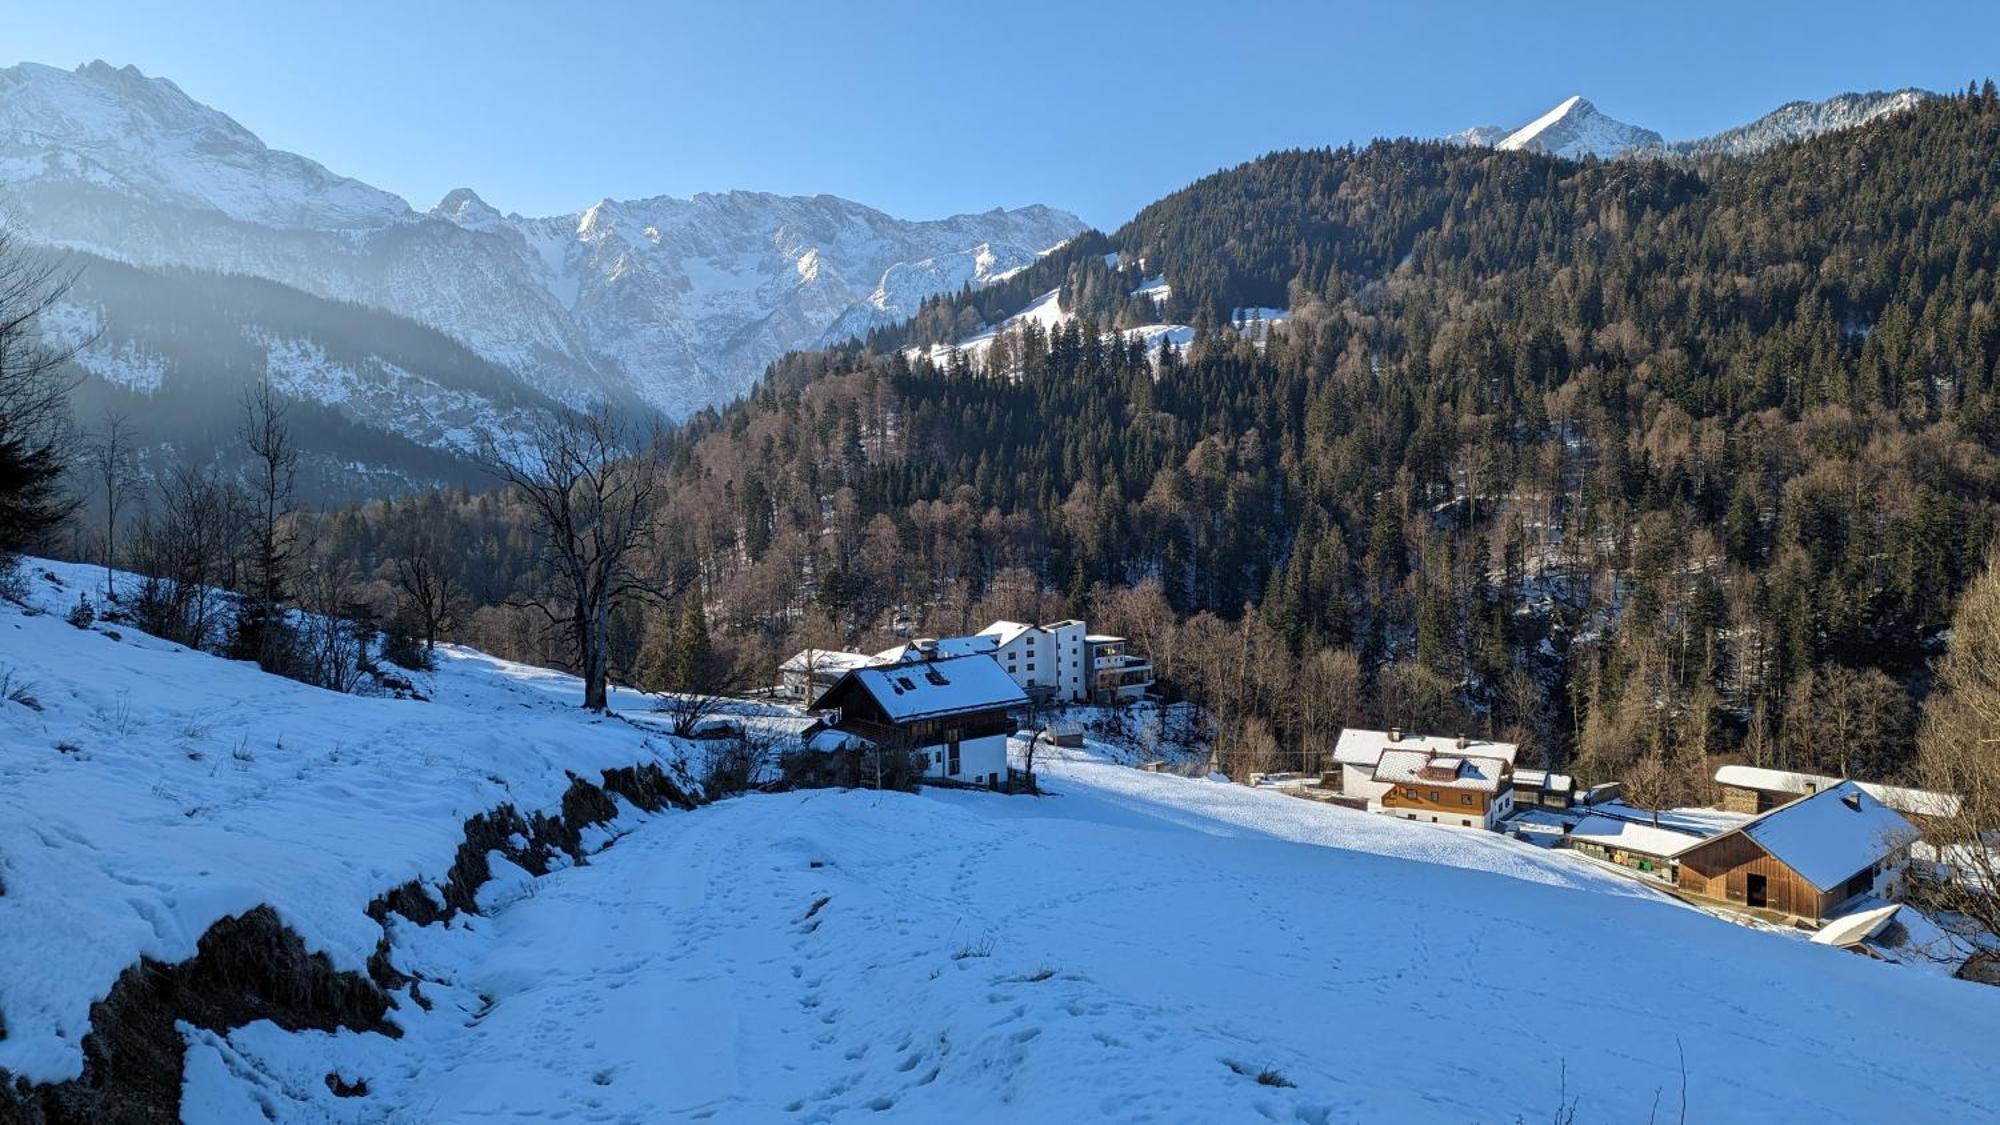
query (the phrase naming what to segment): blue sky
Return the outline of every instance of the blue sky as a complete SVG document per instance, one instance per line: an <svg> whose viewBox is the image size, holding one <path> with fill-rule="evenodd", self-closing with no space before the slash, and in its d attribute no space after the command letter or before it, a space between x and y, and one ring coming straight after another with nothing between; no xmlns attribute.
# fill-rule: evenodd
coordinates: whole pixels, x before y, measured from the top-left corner
<svg viewBox="0 0 2000 1125"><path fill-rule="evenodd" d="M1738 124L1793 98L1910 85L1949 90L2000 71L2000 3L1687 2L1630 4L1061 2L688 3L226 2L219 0L0 0L0 64L29 60L70 67L96 57L168 77L263 137L428 207L453 186L470 186L501 209L540 215L577 210L598 199L741 188L793 193L834 192L912 218L1039 201L1065 207L1108 229L1154 198L1202 174L1270 150L1523 122L1576 91L1611 115L1679 138Z"/></svg>

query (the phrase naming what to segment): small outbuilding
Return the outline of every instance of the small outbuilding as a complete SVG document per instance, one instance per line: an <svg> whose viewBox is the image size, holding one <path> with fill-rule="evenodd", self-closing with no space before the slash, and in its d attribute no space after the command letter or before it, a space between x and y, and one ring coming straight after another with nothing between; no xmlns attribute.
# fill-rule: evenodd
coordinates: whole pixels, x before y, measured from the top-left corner
<svg viewBox="0 0 2000 1125"><path fill-rule="evenodd" d="M1564 837L1564 843L1576 852L1635 870L1669 883L1675 882L1680 855L1703 842L1702 836L1600 814L1590 814L1574 825Z"/></svg>
<svg viewBox="0 0 2000 1125"><path fill-rule="evenodd" d="M1909 821L1852 781L1842 781L1811 796L1780 806L1679 853L1675 883L1685 893L1749 908L1766 910L1817 923L1837 914L1843 906L1867 894L1891 900L1901 894L1909 849L1918 834Z"/></svg>

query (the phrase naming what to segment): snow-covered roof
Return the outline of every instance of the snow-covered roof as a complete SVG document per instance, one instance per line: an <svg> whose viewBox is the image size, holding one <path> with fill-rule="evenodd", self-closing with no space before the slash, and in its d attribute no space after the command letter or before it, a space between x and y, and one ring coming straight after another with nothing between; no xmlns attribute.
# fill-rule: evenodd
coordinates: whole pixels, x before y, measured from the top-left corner
<svg viewBox="0 0 2000 1125"><path fill-rule="evenodd" d="M1528 785L1554 792L1572 792L1575 786L1574 779L1569 775L1554 773L1536 769L1518 769L1514 771L1515 785Z"/></svg>
<svg viewBox="0 0 2000 1125"><path fill-rule="evenodd" d="M1089 634L1084 638L1087 643L1095 644L1124 643L1128 638L1122 636L1105 634Z"/></svg>
<svg viewBox="0 0 2000 1125"><path fill-rule="evenodd" d="M1662 858L1672 858L1703 842L1704 837L1600 815L1584 817L1569 833L1569 839Z"/></svg>
<svg viewBox="0 0 2000 1125"><path fill-rule="evenodd" d="M1833 787L1843 780L1829 776L1732 764L1719 767L1715 775L1716 783L1744 788L1804 795ZM1856 780L1857 785L1883 803L1900 812L1939 817L1957 816L1961 799L1956 795Z"/></svg>
<svg viewBox="0 0 2000 1125"><path fill-rule="evenodd" d="M1028 701L1020 685L989 655L982 654L852 670L814 704L815 710L850 681L870 694L890 718L898 722L976 711L1019 706Z"/></svg>
<svg viewBox="0 0 2000 1125"><path fill-rule="evenodd" d="M980 635L997 637L997 644L1003 647L1034 627L1028 624L1005 620L997 620L980 631Z"/></svg>
<svg viewBox="0 0 2000 1125"><path fill-rule="evenodd" d="M779 667L781 672L829 672L849 670L878 663L878 657L863 653L825 649L805 649L785 660Z"/></svg>
<svg viewBox="0 0 2000 1125"><path fill-rule="evenodd" d="M1490 792L1496 792L1508 768L1505 759L1464 755L1457 752L1441 755L1418 749L1399 748L1383 752L1375 768L1374 779L1379 782ZM1449 777L1440 777L1424 772L1427 768L1440 771L1449 771Z"/></svg>
<svg viewBox="0 0 2000 1125"><path fill-rule="evenodd" d="M1890 904L1859 911L1831 921L1811 937L1812 942L1844 949L1863 950L1888 961L1950 972L1963 963L1965 957L1956 940L1933 920L1914 908L1900 904Z"/></svg>
<svg viewBox="0 0 2000 1125"><path fill-rule="evenodd" d="M1853 782L1847 780L1814 795L1773 809L1732 831L1741 832L1823 892L1828 891L1884 857L1912 842L1918 834L1907 820Z"/></svg>
<svg viewBox="0 0 2000 1125"><path fill-rule="evenodd" d="M1832 920L1809 939L1814 943L1847 947L1874 936L1889 925L1901 907L1898 903L1857 912Z"/></svg>
<svg viewBox="0 0 2000 1125"><path fill-rule="evenodd" d="M1387 731L1348 728L1342 731L1335 747L1335 760L1343 765L1375 766L1386 749L1411 749L1444 754L1459 754L1502 759L1511 765L1516 759L1518 748L1516 744L1470 739L1461 748L1455 736L1427 736L1404 732L1399 741L1391 742Z"/></svg>
<svg viewBox="0 0 2000 1125"><path fill-rule="evenodd" d="M989 653L998 648L1001 642L994 635L982 633L966 636L940 638L928 642L939 656L950 657ZM924 641L902 643L876 653L873 662L888 664L925 658Z"/></svg>

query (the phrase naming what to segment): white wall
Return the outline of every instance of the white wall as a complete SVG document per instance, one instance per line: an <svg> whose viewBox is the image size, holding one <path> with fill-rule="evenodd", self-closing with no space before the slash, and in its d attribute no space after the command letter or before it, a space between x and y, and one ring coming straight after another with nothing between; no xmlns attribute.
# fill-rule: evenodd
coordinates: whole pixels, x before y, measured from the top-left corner
<svg viewBox="0 0 2000 1125"><path fill-rule="evenodd" d="M1024 689L1033 693L1037 688L1049 693L1054 699L1073 702L1087 702L1089 670L1085 666L1087 659L1084 638L1088 630L1080 623L1061 623L1052 627L1030 627L996 650L995 658Z"/></svg>
<svg viewBox="0 0 2000 1125"><path fill-rule="evenodd" d="M942 744L924 748L927 757L926 776L984 784L990 775L997 775L1000 781L1005 782L1008 768L1007 739L1003 734L961 740L958 773L948 773L950 749Z"/></svg>

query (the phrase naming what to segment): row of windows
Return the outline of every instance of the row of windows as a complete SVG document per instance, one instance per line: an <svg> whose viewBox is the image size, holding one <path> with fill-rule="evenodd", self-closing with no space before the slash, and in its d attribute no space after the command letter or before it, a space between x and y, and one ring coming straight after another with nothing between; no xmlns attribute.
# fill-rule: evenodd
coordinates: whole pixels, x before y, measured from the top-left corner
<svg viewBox="0 0 2000 1125"><path fill-rule="evenodd" d="M1418 790L1412 787L1405 787L1404 796L1409 799L1419 799ZM1460 794L1461 805L1470 806L1475 803L1471 794ZM1430 790L1427 799L1435 804L1441 800L1439 790Z"/></svg>

